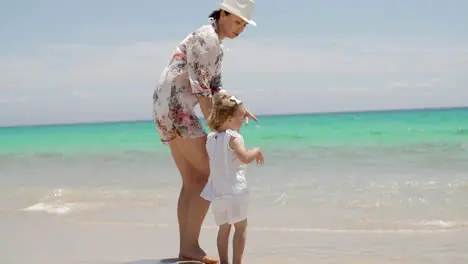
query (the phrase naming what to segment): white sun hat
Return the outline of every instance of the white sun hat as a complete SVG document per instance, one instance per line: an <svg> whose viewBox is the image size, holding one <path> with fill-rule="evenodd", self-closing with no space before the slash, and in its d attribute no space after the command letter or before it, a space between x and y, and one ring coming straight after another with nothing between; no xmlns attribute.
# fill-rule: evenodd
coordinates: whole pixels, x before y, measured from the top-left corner
<svg viewBox="0 0 468 264"><path fill-rule="evenodd" d="M248 23L254 26L256 26L256 22L252 20L253 17L255 1L253 0L225 0L221 3L218 3L217 6L218 8L226 11L230 13L238 16Z"/></svg>

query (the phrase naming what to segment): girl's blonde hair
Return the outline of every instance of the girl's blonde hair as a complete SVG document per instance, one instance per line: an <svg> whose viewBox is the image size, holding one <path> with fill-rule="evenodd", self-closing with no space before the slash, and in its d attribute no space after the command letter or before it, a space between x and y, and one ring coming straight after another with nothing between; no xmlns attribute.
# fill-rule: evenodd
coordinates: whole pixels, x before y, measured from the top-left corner
<svg viewBox="0 0 468 264"><path fill-rule="evenodd" d="M239 106L240 102L232 97L232 96L223 91L216 93L213 97L213 103L211 111L207 121L207 124L209 128L215 131L219 131L220 127L231 117L232 117Z"/></svg>

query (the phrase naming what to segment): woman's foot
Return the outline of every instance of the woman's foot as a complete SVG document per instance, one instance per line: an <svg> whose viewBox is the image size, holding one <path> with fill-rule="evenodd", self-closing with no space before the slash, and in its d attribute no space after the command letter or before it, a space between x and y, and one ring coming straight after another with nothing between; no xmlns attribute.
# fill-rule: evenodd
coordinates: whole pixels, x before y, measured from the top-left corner
<svg viewBox="0 0 468 264"><path fill-rule="evenodd" d="M203 263L208 264L219 264L219 261L216 259L208 256L204 256L200 258L193 258L185 257L181 256L179 259L181 260L179 261L194 261Z"/></svg>
<svg viewBox="0 0 468 264"><path fill-rule="evenodd" d="M180 253L179 255L179 259L182 261L198 261L207 264L218 264L219 262L219 260L215 258L207 256L207 254L200 248L197 249L197 250L190 252L184 253Z"/></svg>

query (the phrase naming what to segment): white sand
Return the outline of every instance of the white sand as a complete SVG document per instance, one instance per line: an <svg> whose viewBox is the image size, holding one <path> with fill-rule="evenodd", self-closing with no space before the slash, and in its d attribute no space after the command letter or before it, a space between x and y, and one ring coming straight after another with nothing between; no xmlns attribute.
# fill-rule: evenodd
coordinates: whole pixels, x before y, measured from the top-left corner
<svg viewBox="0 0 468 264"><path fill-rule="evenodd" d="M80 222L63 217L42 216L36 213L12 213L0 215L0 263L17 264L31 263L38 264L86 264L90 263L143 264L174 263L166 259L176 257L178 243L176 222L158 227L150 224L107 222ZM251 225L245 254L245 263L261 264L266 263L321 263L366 264L377 263L381 264L394 263L404 264L417 263L468 263L468 234L465 230L442 233L386 233L328 232L262 228ZM201 244L212 255L216 254L215 241L217 230L206 223L202 231Z"/></svg>

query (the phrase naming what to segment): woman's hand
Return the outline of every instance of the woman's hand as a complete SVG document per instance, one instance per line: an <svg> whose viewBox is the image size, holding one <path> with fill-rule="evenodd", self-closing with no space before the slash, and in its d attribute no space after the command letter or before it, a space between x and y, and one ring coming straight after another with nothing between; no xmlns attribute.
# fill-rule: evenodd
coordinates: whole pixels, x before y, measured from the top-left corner
<svg viewBox="0 0 468 264"><path fill-rule="evenodd" d="M255 115L254 115L249 111L247 109L245 110L245 114L244 118L245 120L245 124L247 127L249 120L249 118L251 118L256 122L258 122L258 120Z"/></svg>
<svg viewBox="0 0 468 264"><path fill-rule="evenodd" d="M245 115L244 117L245 125L248 125L249 121L249 118L251 118L256 122L258 122L258 120L255 115L254 115L249 111L246 109L245 110ZM225 95L229 95L229 94L226 89L222 89L218 91L218 93L225 94Z"/></svg>

